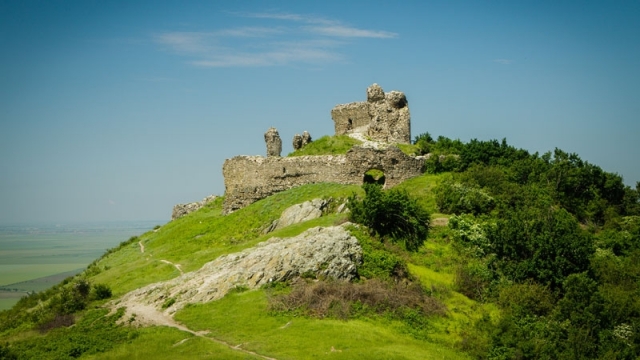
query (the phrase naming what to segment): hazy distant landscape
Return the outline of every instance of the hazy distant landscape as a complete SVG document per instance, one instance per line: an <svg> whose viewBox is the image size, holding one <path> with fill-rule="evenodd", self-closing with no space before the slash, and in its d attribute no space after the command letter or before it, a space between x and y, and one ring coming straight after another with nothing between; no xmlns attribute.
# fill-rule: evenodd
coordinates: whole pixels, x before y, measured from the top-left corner
<svg viewBox="0 0 640 360"><path fill-rule="evenodd" d="M138 235L166 221L151 221L102 222L67 224L34 224L0 225L0 310L7 309L17 302L26 292L41 291L80 271L92 261L102 255L106 249L113 247L126 240L131 236Z"/></svg>

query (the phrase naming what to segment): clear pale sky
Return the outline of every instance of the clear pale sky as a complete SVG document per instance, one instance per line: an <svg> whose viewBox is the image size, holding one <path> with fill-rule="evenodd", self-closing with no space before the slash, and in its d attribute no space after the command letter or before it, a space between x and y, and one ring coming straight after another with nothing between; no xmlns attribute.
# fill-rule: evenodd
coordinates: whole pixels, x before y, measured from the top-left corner
<svg viewBox="0 0 640 360"><path fill-rule="evenodd" d="M335 104L366 100L365 88L376 81L385 90L405 91L411 108L413 136L423 132L464 140L505 139L516 147L543 153L557 147L623 176L629 186L640 180L640 1L348 1L301 2L297 1L18 1L0 0L0 223L43 221L52 222L116 220L169 220L173 204L200 200L207 195L224 193L222 167L225 157L265 154L263 134L271 126L277 127L284 142L283 154L290 152L292 135L308 130L314 138L334 133L329 111Z"/></svg>

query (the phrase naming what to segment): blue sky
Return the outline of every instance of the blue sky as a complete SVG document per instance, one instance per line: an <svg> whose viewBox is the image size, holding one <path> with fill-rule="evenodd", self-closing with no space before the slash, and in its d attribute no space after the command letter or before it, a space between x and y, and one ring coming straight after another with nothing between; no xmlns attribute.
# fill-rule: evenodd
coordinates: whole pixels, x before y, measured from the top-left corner
<svg viewBox="0 0 640 360"><path fill-rule="evenodd" d="M640 142L640 1L431 1L397 2L384 1L316 2L282 1L195 2L181 1L0 1L0 223L35 221L60 222L115 220L169 220L172 206L225 192L221 168L226 157L265 154L263 134L271 126L278 127L287 154L293 134L308 130L314 138L334 133L329 111L336 104L365 100L365 88L376 81L386 90L403 90L409 101L414 136L422 132L462 139L506 139L514 146L542 153L559 147L609 171L621 174L629 186L640 180Z"/></svg>

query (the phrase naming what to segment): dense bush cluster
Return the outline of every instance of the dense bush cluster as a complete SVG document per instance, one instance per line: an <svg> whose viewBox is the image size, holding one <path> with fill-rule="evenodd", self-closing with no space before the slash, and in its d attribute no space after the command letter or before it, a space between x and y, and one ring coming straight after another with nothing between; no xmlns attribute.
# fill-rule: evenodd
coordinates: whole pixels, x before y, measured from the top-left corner
<svg viewBox="0 0 640 360"><path fill-rule="evenodd" d="M439 209L442 213L459 214L468 213L477 215L489 212L495 205L495 200L484 190L474 184L463 184L449 179L442 182L436 191L436 202Z"/></svg>
<svg viewBox="0 0 640 360"><path fill-rule="evenodd" d="M74 325L74 314L86 309L90 301L111 298L111 289L105 284L92 284L83 278L69 277L61 283L45 291L38 293L34 293L20 299L12 309L0 312L0 333L16 328L26 326L38 328L42 333L58 327Z"/></svg>
<svg viewBox="0 0 640 360"><path fill-rule="evenodd" d="M430 221L430 214L420 206L415 199L411 198L406 192L392 189L384 191L379 184L365 184L363 185L366 195L364 199L358 199L355 194L350 197L347 204L350 211L349 220L367 226L382 238L388 238L394 241L403 243L408 250L417 250L423 243L427 237Z"/></svg>
<svg viewBox="0 0 640 360"><path fill-rule="evenodd" d="M434 140L428 135L416 139L416 144L439 156L453 154L459 156L458 168L435 189L437 207L444 213L455 214L449 220L449 231L463 259L455 274L456 289L474 300L496 302L501 306L503 315L497 327L478 322L475 330L486 335L466 338L466 349L477 358L496 359L540 359L559 358L588 359L592 358L635 359L640 355L640 303L635 300L640 297L640 184L633 188L625 186L620 175L608 173L574 155L557 149L541 156L508 146L506 142L473 140L467 143L441 138ZM427 169L434 172L444 171L441 165Z"/></svg>

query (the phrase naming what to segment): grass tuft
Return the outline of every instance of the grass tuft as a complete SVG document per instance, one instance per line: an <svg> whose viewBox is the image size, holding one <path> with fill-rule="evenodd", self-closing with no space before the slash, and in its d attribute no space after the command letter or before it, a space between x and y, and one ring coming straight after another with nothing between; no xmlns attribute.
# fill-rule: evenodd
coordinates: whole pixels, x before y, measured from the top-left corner
<svg viewBox="0 0 640 360"><path fill-rule="evenodd" d="M287 155L290 156L322 155L331 155L346 154L353 146L361 144L362 142L345 135L340 136L324 136L308 144L302 148Z"/></svg>

